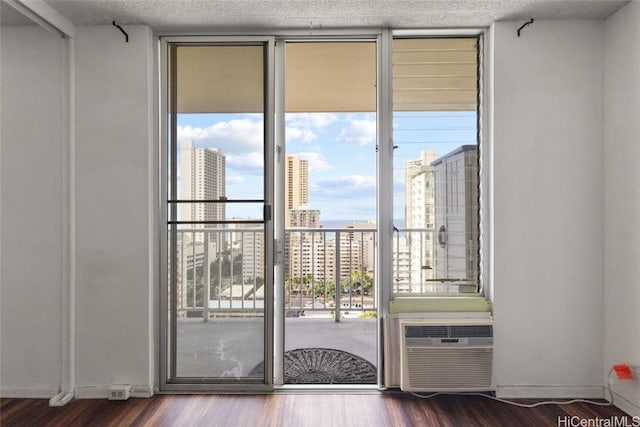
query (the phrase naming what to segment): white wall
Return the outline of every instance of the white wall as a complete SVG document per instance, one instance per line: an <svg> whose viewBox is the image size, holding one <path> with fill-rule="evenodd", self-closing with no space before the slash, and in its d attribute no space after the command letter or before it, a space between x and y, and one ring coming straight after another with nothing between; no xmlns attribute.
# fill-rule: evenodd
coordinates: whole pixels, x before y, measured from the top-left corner
<svg viewBox="0 0 640 427"><path fill-rule="evenodd" d="M154 186L151 170L153 165L153 65L152 33L147 27L128 26L129 44L113 26L78 27L76 42L76 261L76 371L77 397L104 396L105 388L112 384L131 384L143 393L150 392L154 381L153 316L152 297L156 283L152 266L150 202Z"/></svg>
<svg viewBox="0 0 640 427"><path fill-rule="evenodd" d="M58 392L62 375L62 309L66 219L64 214L66 201L64 178L66 116L65 111L66 54L65 41L36 26L21 27L2 27L1 32L1 82L2 86L1 107L1 229L1 288L0 393L4 396L21 396L50 397Z"/></svg>
<svg viewBox="0 0 640 427"><path fill-rule="evenodd" d="M605 28L605 170L604 237L605 257L604 270L605 338L604 342L605 350L604 368L607 372L613 364L622 363L640 365L640 168L637 164L640 160L640 2L632 2L607 20ZM618 395L615 401L628 412L640 416L640 378L635 381L615 382L612 387Z"/></svg>
<svg viewBox="0 0 640 427"><path fill-rule="evenodd" d="M499 22L493 27L494 61L493 101L494 159L494 285L496 325L495 380L501 396L581 396L602 397L603 371L603 222L603 144L604 122L603 99L603 39L604 25L602 21L536 21L517 37L516 30L523 22Z"/></svg>

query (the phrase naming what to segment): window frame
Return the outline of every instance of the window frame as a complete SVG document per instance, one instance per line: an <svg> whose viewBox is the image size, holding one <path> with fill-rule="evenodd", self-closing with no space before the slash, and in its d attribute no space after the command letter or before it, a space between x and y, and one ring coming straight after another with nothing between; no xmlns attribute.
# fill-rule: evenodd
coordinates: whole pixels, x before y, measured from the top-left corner
<svg viewBox="0 0 640 427"><path fill-rule="evenodd" d="M172 100L176 95L173 81L171 60L175 60L170 53L171 46L207 44L212 45L264 45L264 145L265 165L263 202L265 206L265 215L261 223L265 226L265 246L264 250L265 266L272 265L274 256L272 220L266 215L273 203L273 164L268 155L274 151L274 77L272 71L274 67L275 37L268 35L225 34L216 36L202 35L177 36L173 35L157 35L157 43L159 66L158 74L159 142L159 186L160 194L158 206L160 251L160 271L158 308L157 315L159 320L158 359L158 384L161 391L178 392L209 391L238 392L254 391L259 392L273 392L273 339L273 304L265 304L263 322L265 381L260 383L248 382L225 384L210 380L196 382L191 378L174 376L175 356L169 349L175 345L175 327L171 326L172 319L170 313L172 303L169 298L169 265L172 259L169 253L167 224L181 222L176 220L176 211L170 216L168 206L171 204L171 209L176 209L176 203L169 202L169 151L177 129L176 116L172 111ZM273 273L267 278L265 269L265 301L273 299ZM224 223L244 222L231 220Z"/></svg>
<svg viewBox="0 0 640 427"><path fill-rule="evenodd" d="M159 336L156 343L158 385L162 391L197 391L197 387L167 384L166 338L162 335L167 329L167 235L166 231L167 215L166 209L167 187L167 143L169 136L169 118L167 105L169 84L166 42L172 41L197 42L205 37L215 40L252 41L270 39L275 46L272 51L278 49L278 40L313 39L347 40L369 38L377 39L378 58L377 141L377 216L376 233L378 237L377 272L375 279L379 282L377 296L378 318L382 319L390 314L391 288L393 277L393 205L383 202L393 195L393 161L392 44L394 37L436 37L479 36L480 43L478 51L478 113L477 122L479 161L479 260L478 295L490 301L494 298L492 282L494 267L493 263L494 243L492 233L494 221L493 208L493 134L492 115L493 111L492 90L492 28L432 29L361 29L346 28L335 30L291 30L254 32L250 31L238 32L171 34L155 33L157 60L155 72L157 77L156 96L158 145L156 162L159 196L157 205L157 239L159 246L159 272L158 295L155 299L156 313L159 328L156 332ZM378 322L378 386L384 388L382 322ZM275 103L275 116L278 112L278 94L272 90L280 76L278 70L280 64L276 63L272 77L268 82L276 99L268 101ZM285 129L278 129L273 114L269 116L265 113L265 121L269 120L276 135ZM268 251L274 265L276 261L277 242L272 240L274 244ZM278 220L274 218L276 234L279 227Z"/></svg>
<svg viewBox="0 0 640 427"><path fill-rule="evenodd" d="M465 28L463 29L391 29L389 35L388 62L390 81L389 107L392 121L394 112L392 103L393 91L393 77L392 68L393 40L399 38L444 38L477 37L478 41L477 85L477 114L476 121L478 156L478 169L477 173L478 183L478 261L477 292L469 293L451 293L446 296L474 296L492 300L493 296L491 281L493 267L492 262L493 243L490 232L493 222L491 214L492 195L492 153L490 112L492 107L490 93L490 78L493 71L490 67L490 53L488 49L491 45L490 41L492 36L490 28ZM444 294L419 294L425 298L439 298ZM409 296L390 292L389 301L395 297ZM391 126L390 140L393 140L393 127ZM393 276L388 276L389 283L393 283ZM391 159L391 168L393 168L393 159ZM392 265L390 273L394 273Z"/></svg>

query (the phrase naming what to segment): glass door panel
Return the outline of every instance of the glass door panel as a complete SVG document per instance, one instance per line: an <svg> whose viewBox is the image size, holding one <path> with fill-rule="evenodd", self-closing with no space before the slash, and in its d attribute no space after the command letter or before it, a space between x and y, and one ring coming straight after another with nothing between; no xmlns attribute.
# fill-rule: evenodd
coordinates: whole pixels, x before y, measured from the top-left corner
<svg viewBox="0 0 640 427"><path fill-rule="evenodd" d="M178 384L209 384L211 389L222 389L239 384L269 385L271 381L269 323L272 279L267 247L271 237L269 179L271 144L265 118L267 113L266 68L269 43L171 43L169 57L171 82L168 163L167 225L168 229L168 349L167 382Z"/></svg>
<svg viewBox="0 0 640 427"><path fill-rule="evenodd" d="M329 41L287 42L285 46L285 101L284 208L284 283L277 286L284 286L284 384L376 384L377 337L376 324L376 216L377 60L375 40Z"/></svg>

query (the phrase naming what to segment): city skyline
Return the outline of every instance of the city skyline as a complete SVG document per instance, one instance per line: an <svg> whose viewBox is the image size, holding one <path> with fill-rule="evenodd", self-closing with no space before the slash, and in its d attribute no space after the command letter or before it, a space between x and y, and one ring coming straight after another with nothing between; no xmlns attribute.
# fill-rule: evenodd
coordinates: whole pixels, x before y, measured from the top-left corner
<svg viewBox="0 0 640 427"><path fill-rule="evenodd" d="M415 144L408 139L398 143L420 149L417 154L401 163L394 173L395 183L402 191L402 208L406 223L400 226L395 237L393 256L394 293L449 292L464 289L476 290L473 284L477 273L477 144L460 145L444 156L439 156L433 144ZM315 205L309 181L314 178L310 160L297 153L285 153L284 190L285 227L292 229L285 238L283 250L286 281L301 293L305 279L324 284L340 281L348 289L354 290L366 280L376 280L376 238L374 221L368 218L341 218L336 230L322 231L321 210ZM188 258L181 262L183 277L188 277L188 267L196 265L196 254L204 261L204 253L218 254L228 248L231 260L241 259L241 279L229 277L226 289L218 292L230 292L229 296L258 291L264 279L264 233L252 224L229 224L228 238L221 241L204 232L184 236L185 249L192 252L191 265ZM217 146L197 147L192 140L181 140L179 159L181 178L179 187L184 198L217 200L227 197L227 181L226 156L219 145L221 140L211 138ZM197 221L226 219L219 209L225 203L183 203L181 208L184 218ZM195 298L197 294L184 291L179 295L181 301ZM308 131L302 139L314 139ZM289 133L304 135L295 131L290 128ZM327 162L335 160L327 155ZM207 227L197 224L195 228ZM234 163L233 153L230 164Z"/></svg>
<svg viewBox="0 0 640 427"><path fill-rule="evenodd" d="M376 219L376 115L372 113L298 113L286 115L286 154L298 156L308 164L308 208L321 211L321 223L348 221L370 221ZM263 176L264 158L262 150L264 129L261 114L184 114L179 116L178 141L191 140L196 147L218 148L227 158L227 198L262 199L264 186ZM465 144L476 144L476 112L428 112L417 115L413 113L394 113L394 143L397 147L394 151L394 222L403 226L405 213L405 162L420 158L422 150L430 149L442 156ZM261 207L228 206L227 218L241 218L253 215L261 215Z"/></svg>

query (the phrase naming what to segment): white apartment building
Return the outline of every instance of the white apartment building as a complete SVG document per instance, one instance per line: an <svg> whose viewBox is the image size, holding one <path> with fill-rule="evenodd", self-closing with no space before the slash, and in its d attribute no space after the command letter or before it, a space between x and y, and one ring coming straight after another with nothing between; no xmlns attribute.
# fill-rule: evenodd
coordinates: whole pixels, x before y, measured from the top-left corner
<svg viewBox="0 0 640 427"><path fill-rule="evenodd" d="M393 293L406 293L413 292L414 288L411 285L410 279L411 275L411 260L409 248L405 235L395 234L393 241ZM416 291L419 291L419 284L415 284Z"/></svg>
<svg viewBox="0 0 640 427"><path fill-rule="evenodd" d="M291 232L289 238L289 267L288 269L290 278L302 278L310 276L317 280L322 280L329 273L326 268L326 259L327 243L322 232Z"/></svg>
<svg viewBox="0 0 640 427"><path fill-rule="evenodd" d="M426 281L433 279L434 250L433 246L434 242L435 202L435 188L433 168L431 164L436 160L436 150L423 150L419 159L407 161L405 165L405 214L406 228L414 231L407 231L406 235L407 255L408 259L407 272L402 274L413 285L422 288Z"/></svg>
<svg viewBox="0 0 640 427"><path fill-rule="evenodd" d="M182 141L180 148L180 198L184 200L224 200L226 195L225 184L225 156L216 148L197 148L192 141ZM225 207L223 203L183 203L180 207L180 221L220 221L225 219Z"/></svg>
<svg viewBox="0 0 640 427"><path fill-rule="evenodd" d="M318 231L292 232L290 236L290 257L289 278L302 278L310 276L315 280L326 280L335 281L337 273L342 281L348 280L352 272L364 269L370 275L372 266L363 264L363 257L365 244L364 240L352 238L349 233L341 233L338 244L335 233Z"/></svg>
<svg viewBox="0 0 640 427"><path fill-rule="evenodd" d="M264 255L265 251L264 244L264 230L253 224L229 224L230 228L238 231L231 231L232 251L234 257L241 253L242 259L242 280L243 284L257 284L262 285L264 282L265 262Z"/></svg>
<svg viewBox="0 0 640 427"><path fill-rule="evenodd" d="M435 210L436 214L435 223L436 236L435 253L435 278L458 279L456 286L464 285L465 281L472 283L478 274L478 217L477 213L478 205L478 170L477 145L464 145L433 162L435 182Z"/></svg>
<svg viewBox="0 0 640 427"><path fill-rule="evenodd" d="M186 310L203 306L203 301L195 297L198 293L196 288L200 288L206 281L207 277L205 266L209 265L217 259L220 245L216 238L216 233L207 233L202 240L192 233L185 232L181 234L180 240L176 248L176 256L177 308L184 311L177 313L181 316L186 315ZM214 273L210 272L209 281Z"/></svg>
<svg viewBox="0 0 640 427"><path fill-rule="evenodd" d="M305 205L303 205L298 208L290 209L288 210L289 216L289 221L287 226L292 227L316 228L320 228L320 210L310 209Z"/></svg>
<svg viewBox="0 0 640 427"><path fill-rule="evenodd" d="M373 278L375 277L376 255L376 233L372 231L353 231L346 234L351 241L358 241L360 246L360 255L361 265L369 275ZM349 229L360 230L367 229L372 230L376 228L376 224L375 221L368 221L366 222L356 222L343 224L342 227Z"/></svg>

